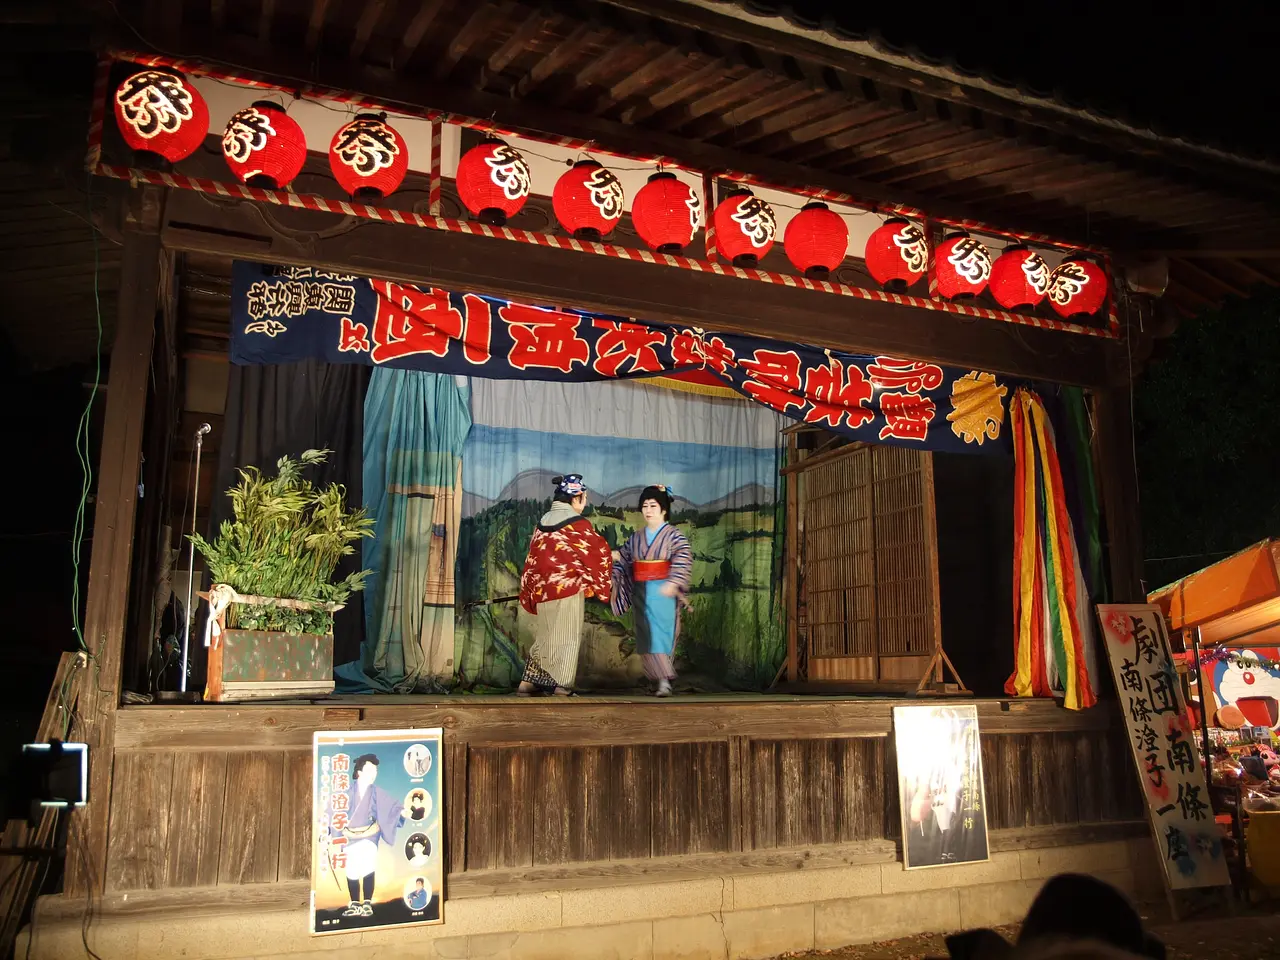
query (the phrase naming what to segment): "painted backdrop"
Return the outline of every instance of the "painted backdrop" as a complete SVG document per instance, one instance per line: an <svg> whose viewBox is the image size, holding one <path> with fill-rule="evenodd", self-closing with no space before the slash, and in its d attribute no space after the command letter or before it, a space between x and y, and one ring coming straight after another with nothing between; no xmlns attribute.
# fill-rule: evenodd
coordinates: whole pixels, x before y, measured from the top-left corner
<svg viewBox="0 0 1280 960"><path fill-rule="evenodd" d="M455 635L455 661L460 685L470 689L510 688L518 682L531 638L531 618L513 601L474 608L467 603L517 595L520 573L533 529L550 502L553 475L581 472L589 489L589 519L614 548L642 524L637 499L646 483L665 483L675 491L672 519L691 542L695 558L692 587L676 657L683 681L700 689L761 688L770 684L784 655L781 597L777 589L782 534L778 472L780 415L758 404L631 382L573 383L476 379L472 381L472 427L463 451L463 497L456 584L460 613ZM630 687L643 678L629 613L619 619L604 604L588 601L578 686L583 688Z"/></svg>

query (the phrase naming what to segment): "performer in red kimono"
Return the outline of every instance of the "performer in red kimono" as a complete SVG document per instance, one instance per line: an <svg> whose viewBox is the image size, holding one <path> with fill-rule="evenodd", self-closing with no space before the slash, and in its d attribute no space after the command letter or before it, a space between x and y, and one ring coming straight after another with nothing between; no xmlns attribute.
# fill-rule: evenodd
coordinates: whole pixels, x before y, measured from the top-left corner
<svg viewBox="0 0 1280 960"><path fill-rule="evenodd" d="M612 610L619 616L633 606L637 646L646 675L656 684L656 696L666 697L671 695L671 681L675 679L674 650L680 627L680 607L685 604L692 573L693 555L688 539L669 522L672 497L670 489L663 485L650 485L641 492L639 507L646 526L635 533L614 553Z"/></svg>
<svg viewBox="0 0 1280 960"><path fill-rule="evenodd" d="M609 545L582 514L587 504L587 490L580 475L574 474L554 478L556 488L550 510L543 515L532 537L521 580L520 605L536 616L535 637L517 693L527 696L550 691L561 696L572 696L578 663L586 597L593 597L608 604L611 590Z"/></svg>

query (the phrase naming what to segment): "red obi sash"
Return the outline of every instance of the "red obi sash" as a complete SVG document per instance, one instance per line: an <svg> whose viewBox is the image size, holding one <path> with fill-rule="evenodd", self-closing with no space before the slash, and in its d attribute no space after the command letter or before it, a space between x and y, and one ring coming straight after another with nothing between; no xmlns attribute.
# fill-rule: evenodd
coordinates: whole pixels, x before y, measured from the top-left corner
<svg viewBox="0 0 1280 960"><path fill-rule="evenodd" d="M646 560L638 559L633 562L633 569L634 579L638 582L665 580L669 578L671 567L670 560Z"/></svg>

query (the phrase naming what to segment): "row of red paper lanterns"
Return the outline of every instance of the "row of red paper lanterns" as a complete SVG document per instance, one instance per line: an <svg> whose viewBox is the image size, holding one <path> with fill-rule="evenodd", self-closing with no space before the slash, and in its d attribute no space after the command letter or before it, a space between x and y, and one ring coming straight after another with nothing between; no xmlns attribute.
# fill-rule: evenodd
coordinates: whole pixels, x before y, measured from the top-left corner
<svg viewBox="0 0 1280 960"><path fill-rule="evenodd" d="M1101 267L1086 258L1072 257L1051 271L1041 256L1023 245L1009 246L994 263L986 246L964 231L948 236L933 252L936 294L950 300L974 297L989 287L995 300L1007 309L1033 308L1045 300L1063 317L1095 314L1107 300L1107 278ZM122 135L132 149L175 163L191 155L203 142L209 127L208 107L199 92L174 70L146 69L129 77L117 88L113 106ZM307 153L304 131L278 104L260 100L232 115L222 137L222 150L231 171L246 185L282 190L301 172ZM382 114L360 114L337 131L329 146L330 169L341 188L356 199L375 200L388 196L401 186L408 169L408 146ZM531 192L531 168L517 150L501 140L488 138L461 156L455 180L460 198L470 213L484 223L499 226L522 209ZM625 196L619 179L595 160L579 160L558 179L552 194L553 212L563 228L579 240L598 241L611 233L625 211ZM634 197L630 211L640 239L658 253L679 254L693 240L703 217L699 193L670 173L657 172ZM775 240L777 217L768 203L740 186L719 203L712 215L716 250L737 267L754 267L770 252ZM790 220L782 242L791 263L811 279L825 279L842 263L848 251L848 229L844 219L821 202L810 202ZM863 257L871 277L891 292L903 293L929 271L929 247L923 231L906 219L889 219L868 238Z"/></svg>

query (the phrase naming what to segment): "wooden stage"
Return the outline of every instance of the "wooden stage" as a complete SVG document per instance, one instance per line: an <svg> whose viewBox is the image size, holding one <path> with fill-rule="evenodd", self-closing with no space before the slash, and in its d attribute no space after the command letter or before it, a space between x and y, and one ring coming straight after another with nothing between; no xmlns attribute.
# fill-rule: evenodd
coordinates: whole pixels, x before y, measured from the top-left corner
<svg viewBox="0 0 1280 960"><path fill-rule="evenodd" d="M117 714L105 894L111 896L219 885L301 883L310 876L311 738L314 731L442 727L445 734L446 867L451 895L486 877L530 881L549 872L562 880L578 872L599 878L616 862L678 865L680 858L729 857L741 864L790 849L809 848L808 857L854 845L892 858L900 832L891 715L901 699L700 694L663 700L630 696L528 699L511 696L335 697L313 703L122 707ZM981 725L989 826L996 845L1038 834L1066 843L1140 821L1143 811L1121 727L1111 702L1077 714L1047 701L976 701Z"/></svg>

